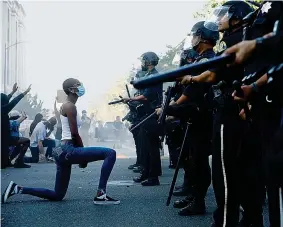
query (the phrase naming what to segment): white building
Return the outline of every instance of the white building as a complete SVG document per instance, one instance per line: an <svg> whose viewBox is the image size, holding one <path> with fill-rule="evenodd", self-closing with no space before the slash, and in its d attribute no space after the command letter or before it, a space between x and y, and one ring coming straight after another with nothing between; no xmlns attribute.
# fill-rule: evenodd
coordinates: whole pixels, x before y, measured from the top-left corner
<svg viewBox="0 0 283 227"><path fill-rule="evenodd" d="M21 4L17 1L6 0L8 1L0 1L0 54L1 86L1 92L8 93L12 90L13 84L17 82L20 88L25 88L25 38L25 29L24 24L25 12Z"/></svg>

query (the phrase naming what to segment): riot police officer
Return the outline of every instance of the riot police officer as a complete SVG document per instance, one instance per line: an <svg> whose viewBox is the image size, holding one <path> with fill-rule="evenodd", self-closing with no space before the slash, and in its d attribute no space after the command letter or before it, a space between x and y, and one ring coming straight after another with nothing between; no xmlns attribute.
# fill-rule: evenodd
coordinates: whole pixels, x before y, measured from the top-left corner
<svg viewBox="0 0 283 227"><path fill-rule="evenodd" d="M133 170L133 171L138 173L139 172L142 170L142 165L140 147L138 144L138 136L140 127L135 128L137 129L131 131L131 132L133 135L135 145L136 149L136 153L137 157L136 162L135 164L129 166L128 169ZM122 119L127 120L131 122L131 128L135 127L135 125L139 123L141 119L137 117L136 106L138 105L134 105L130 106L130 111L127 115L127 116ZM146 75L146 71L140 70L136 73L135 78L136 79L138 79L143 77ZM134 97L141 95L142 90L138 90L134 93Z"/></svg>
<svg viewBox="0 0 283 227"><path fill-rule="evenodd" d="M162 173L161 168L160 151L159 153L160 142L159 138L160 132L158 129L157 116L153 116L143 124L140 127L138 138L139 142L138 143L142 158L142 172L140 176L133 179L135 182L140 183L144 186L150 186L159 185L159 177ZM154 109L162 103L162 84L156 86L144 89L140 91L140 95L129 99L123 99L126 101L138 101L142 104L138 108L139 114L144 116L144 118L155 111ZM159 60L158 56L153 52L145 52L141 57L141 62L142 70L147 72L145 76L150 76L159 72L154 68L158 65Z"/></svg>
<svg viewBox="0 0 283 227"><path fill-rule="evenodd" d="M213 139L213 154L212 158L213 178L213 185L217 204L217 208L214 214L214 226L236 226L238 223L239 204L241 203L244 208L249 219L249 223L253 223L256 226L262 226L262 208L260 200L260 195L263 190L260 171L256 171L260 165L260 156L249 151L249 155L244 150L248 151L251 147L244 141L249 124L239 116L240 108L231 98L231 95L234 90L232 84L234 80L241 80L244 75L243 66L237 66L232 69L210 70L196 77L185 78L194 82L206 82L225 81L225 86L218 89L222 92L220 99L215 97L216 102L215 111ZM241 41L243 36L242 26L244 17L253 12L252 8L248 4L243 1L228 1L219 8L215 10L214 15L218 23L219 31L224 32L223 38L219 43L217 50L220 54L227 48ZM253 173L252 177L250 173ZM248 192L253 191L253 193Z"/></svg>
<svg viewBox="0 0 283 227"><path fill-rule="evenodd" d="M276 141L273 141L274 136L280 125L280 120L282 128L282 100L280 96L281 90L277 88L282 84L278 83L270 89L265 89L268 79L268 74L275 71L267 69L279 62L281 63L283 58L282 51L276 51L283 48L282 33L274 36L271 33L276 20L282 21L279 24L278 30L282 32L283 28L282 20L283 6L283 1L264 1L258 10L257 16L251 28L251 38L256 40L246 41L241 43L228 49L224 54L236 53L236 57L235 62L239 64L244 63L249 59L251 63L246 68L246 75L269 71L256 81L242 87L242 90L245 97L249 97L252 107L251 113L253 121L252 122L253 129L251 132L253 144L253 149L258 150L262 150L264 156L263 160L267 163L267 187L269 206L269 216L270 226L280 226L280 214L278 197L278 185L274 184L274 167L279 163L280 157L278 154L274 154L274 147ZM277 174L282 180L282 172ZM277 159L274 163L274 157ZM278 146L282 148L282 144ZM266 37L260 37L264 35ZM280 135L280 130L278 135ZM282 133L281 140L282 142Z"/></svg>
<svg viewBox="0 0 283 227"><path fill-rule="evenodd" d="M179 200L175 202L174 207L179 208L183 208L179 211L179 215L192 215L205 213L205 196L211 180L211 176L208 158L210 147L212 120L212 115L208 110L205 103L204 94L209 90L209 85L203 84L192 84L194 85L187 86L180 98L176 102L176 107L186 103L189 105L182 111L175 111L168 109L167 114L183 118L190 117L192 122L190 129L189 135L191 143L186 150L189 154L190 164L184 166L185 172L189 182L186 184L190 187L180 189L182 190L188 195L184 200ZM191 43L193 48L198 54L195 62L203 62L215 56L213 49L219 37L218 31L208 29L204 25L205 21L200 21L193 26L191 30L192 39ZM171 109L176 108L172 104ZM198 114L190 114L194 112ZM177 116L179 112L181 115Z"/></svg>
<svg viewBox="0 0 283 227"><path fill-rule="evenodd" d="M171 118L167 118L165 129L166 133L166 143L168 147L169 153L169 159L170 163L169 168L174 168L176 167L180 149L184 135L184 130L182 130L179 119L174 119L168 120ZM186 48L188 49L183 50L180 57L180 67L189 64L193 63L196 59L198 55L196 51L191 48ZM181 84L182 83L176 82L174 88L174 94L175 94L172 101L171 100L171 105L181 96L185 88L186 87Z"/></svg>

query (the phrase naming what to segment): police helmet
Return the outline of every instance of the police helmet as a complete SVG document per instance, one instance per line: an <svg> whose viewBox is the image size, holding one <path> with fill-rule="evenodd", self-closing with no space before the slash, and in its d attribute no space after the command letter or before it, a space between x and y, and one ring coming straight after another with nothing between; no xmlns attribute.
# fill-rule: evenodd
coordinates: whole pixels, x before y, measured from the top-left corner
<svg viewBox="0 0 283 227"><path fill-rule="evenodd" d="M147 52L143 54L142 53L141 59L142 63L142 67L146 67L150 65L156 66L157 65L159 61L159 57L153 52Z"/></svg>
<svg viewBox="0 0 283 227"><path fill-rule="evenodd" d="M199 37L200 38L196 43L192 43L193 48L195 49L195 48L200 42L204 42L208 41L212 43L214 46L219 38L218 27L216 23L210 22L201 21L199 22L198 22L192 27L190 35ZM204 26L204 25L206 23L210 26Z"/></svg>
<svg viewBox="0 0 283 227"><path fill-rule="evenodd" d="M192 63L195 61L198 55L196 51L192 48L188 48L188 49L183 50L180 57L180 66L181 66Z"/></svg>
<svg viewBox="0 0 283 227"><path fill-rule="evenodd" d="M229 21L229 26L231 29L231 20L242 20L249 14L254 11L252 7L246 2L242 0L234 1L236 0L231 0L226 2L220 6L214 9L214 10L210 19L209 18L209 22L213 22L217 24L218 25L220 21ZM205 26L206 27L210 29L211 29L209 24L206 21Z"/></svg>
<svg viewBox="0 0 283 227"><path fill-rule="evenodd" d="M227 9L228 17L230 17L230 19L242 20L245 17L250 13L254 11L253 9L247 2L243 1L235 1L231 0L233 1L228 1L223 4L222 7Z"/></svg>

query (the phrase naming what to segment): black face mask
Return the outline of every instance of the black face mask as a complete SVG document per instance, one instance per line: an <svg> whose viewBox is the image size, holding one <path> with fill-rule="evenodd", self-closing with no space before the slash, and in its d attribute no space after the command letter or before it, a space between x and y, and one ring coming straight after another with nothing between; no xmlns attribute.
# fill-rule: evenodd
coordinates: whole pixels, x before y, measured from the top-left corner
<svg viewBox="0 0 283 227"><path fill-rule="evenodd" d="M141 67L142 71L147 71L148 70L147 67L142 65Z"/></svg>

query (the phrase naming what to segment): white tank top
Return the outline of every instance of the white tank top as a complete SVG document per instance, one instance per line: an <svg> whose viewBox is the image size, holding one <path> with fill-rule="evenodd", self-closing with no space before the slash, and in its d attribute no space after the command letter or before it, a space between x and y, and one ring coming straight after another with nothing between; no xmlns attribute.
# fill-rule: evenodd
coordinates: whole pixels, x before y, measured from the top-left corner
<svg viewBox="0 0 283 227"><path fill-rule="evenodd" d="M70 128L69 122L67 117L66 117L61 114L60 115L61 122L62 128L62 139L60 140L71 140L72 138ZM77 113L77 123L78 129L81 125L81 119L79 115Z"/></svg>

